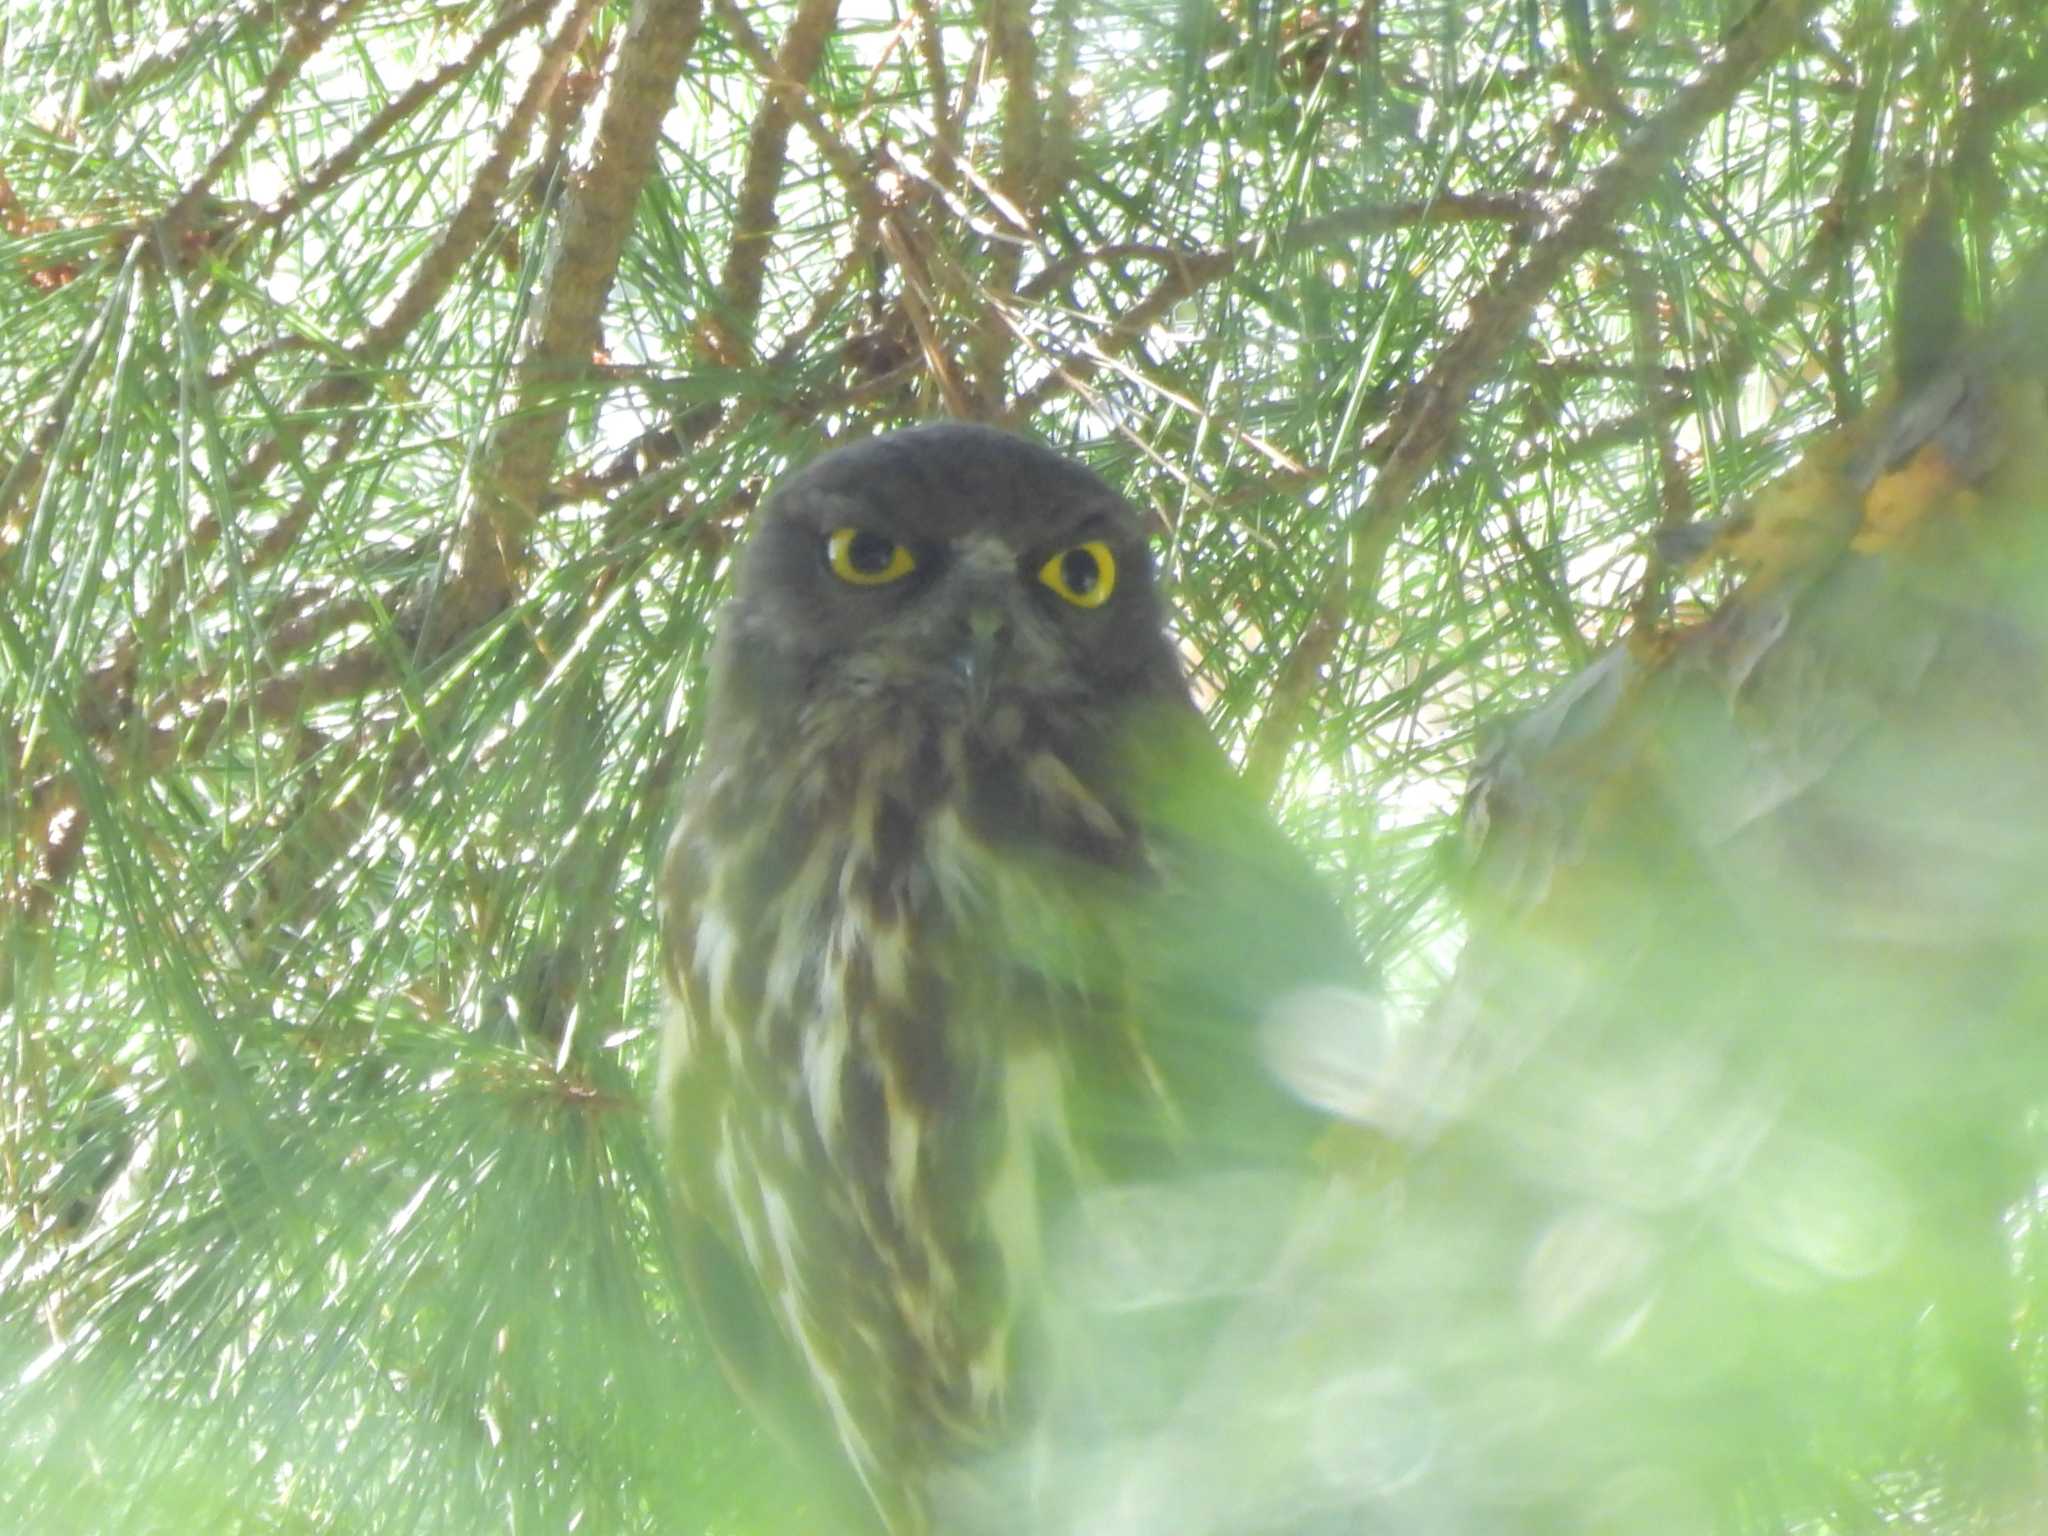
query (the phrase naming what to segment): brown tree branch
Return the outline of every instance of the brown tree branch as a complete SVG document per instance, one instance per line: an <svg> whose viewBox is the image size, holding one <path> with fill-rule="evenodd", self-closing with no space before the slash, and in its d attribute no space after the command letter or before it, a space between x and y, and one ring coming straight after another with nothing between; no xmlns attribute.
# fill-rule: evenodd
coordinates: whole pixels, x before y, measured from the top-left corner
<svg viewBox="0 0 2048 1536"><path fill-rule="evenodd" d="M981 414L978 401L961 379L934 321L938 306L933 302L941 288L964 299L975 287L905 220L888 227L900 212L882 194L863 164L825 122L809 95L783 72L733 0L713 0L718 16L739 49L783 99L790 113L804 128L847 193L856 218L864 227L871 222L895 259L911 263L905 269L906 283L915 282L917 292L906 292L905 314L919 337L922 351L949 411L961 415Z"/></svg>
<svg viewBox="0 0 2048 1536"><path fill-rule="evenodd" d="M936 178L944 186L952 186L962 145L960 118L952 106L949 73L944 59L942 25L934 0L908 0L909 8L917 23L917 50L924 69L933 125L931 164Z"/></svg>
<svg viewBox="0 0 2048 1536"><path fill-rule="evenodd" d="M440 301L455 278L491 233L513 170L599 8L598 0L576 0L542 54L511 114L493 140L491 152L434 248L422 259L411 282L380 321L371 326L352 357L359 368L382 364Z"/></svg>
<svg viewBox="0 0 2048 1536"><path fill-rule="evenodd" d="M376 642L359 646L314 668L272 679L236 709L221 697L199 707L197 715L159 723L153 710L129 700L138 637L160 630L182 594L185 576L221 535L217 514L207 513L187 533L186 559L168 561L148 613L115 647L115 662L98 670L74 711L102 739L137 729L145 745L129 770L150 775L191 757L236 718L253 725L284 722L315 703L347 698L366 691L391 672L388 648ZM509 180L511 166L600 0L581 0L548 47L458 212L398 303L349 355L355 369L333 371L307 390L294 418L284 423L245 460L231 484L236 499L254 488L309 431L311 419L367 394L367 369L386 358L433 307L495 224L495 209ZM291 644L313 639L315 630L288 619L265 639ZM338 430L337 452L344 451L360 425L346 417ZM55 895L54 885L36 909L47 913ZM281 550L264 550L265 559L276 558ZM82 348L80 368L91 350Z"/></svg>
<svg viewBox="0 0 2048 1536"><path fill-rule="evenodd" d="M1019 297L1037 301L1063 289L1077 273L1090 267L1137 260L1173 269L1163 286L1127 315L1120 345L1061 358L1058 372L1043 378L1032 398L1040 401L1081 385L1141 337L1155 316L1204 283L1219 280L1257 254L1257 242L1249 238L1226 251L1185 249L1156 242L1117 242L1081 252L1052 265L1026 282ZM1302 221L1280 237L1282 249L1294 252L1408 227L1499 221L1519 230L1544 217L1538 201L1527 194L1448 194L1433 200L1361 205ZM936 299L926 243L899 226L893 230L892 257L919 289L905 310L947 409L964 415L978 408L951 366L932 317ZM651 429L602 467L567 474L547 492L547 507L614 493L634 494L635 483L672 461L683 445L673 427ZM778 371L794 365L803 345L823 324L880 239L881 219L871 229L863 222L830 283L820 293L805 320L778 345L771 365ZM790 408L801 421L899 388L904 377L894 372L846 391L827 391ZM1014 407L1010 416L1021 421L1027 412Z"/></svg>
<svg viewBox="0 0 2048 1536"><path fill-rule="evenodd" d="M1015 237L990 241L981 295L974 307L968 344L970 387L977 401L992 413L1006 396L1006 373L1017 338L999 310L1017 289L1027 240L1032 237L1045 188L1043 107L1038 94L1038 52L1031 25L1031 0L987 0L983 8L989 51L1004 76L996 206L1020 226Z"/></svg>
<svg viewBox="0 0 2048 1536"><path fill-rule="evenodd" d="M601 317L630 228L634 206L653 168L662 119L673 103L678 81L699 35L703 15L699 0L639 0L614 56L613 75L589 164L564 201L525 356L519 364L514 407L493 429L478 471L475 499L452 553L447 579L434 594L423 640L432 653L502 609L515 592L543 491L568 418L573 394L586 375L599 342Z"/></svg>
<svg viewBox="0 0 2048 1536"><path fill-rule="evenodd" d="M303 392L297 407L248 454L229 482L229 495L234 502L251 493L337 409L367 398L374 374L439 302L493 229L513 168L601 0L579 0L548 45L461 204L390 309L336 365ZM182 596L187 575L220 538L219 515L209 512L197 519L187 534L187 559L169 563L138 632L157 633Z"/></svg>
<svg viewBox="0 0 2048 1536"><path fill-rule="evenodd" d="M878 219L885 210L885 200L879 195L861 160L823 118L801 83L787 78L735 0L712 0L714 12L735 46L805 131L847 192L857 213Z"/></svg>
<svg viewBox="0 0 2048 1536"><path fill-rule="evenodd" d="M732 222L727 258L710 309L700 318L696 337L699 348L714 361L731 367L751 359L765 282L766 266L780 224L777 203L787 166L788 139L794 120L787 91L770 89L752 124ZM800 85L814 75L837 20L839 0L802 0L775 59L772 80Z"/></svg>

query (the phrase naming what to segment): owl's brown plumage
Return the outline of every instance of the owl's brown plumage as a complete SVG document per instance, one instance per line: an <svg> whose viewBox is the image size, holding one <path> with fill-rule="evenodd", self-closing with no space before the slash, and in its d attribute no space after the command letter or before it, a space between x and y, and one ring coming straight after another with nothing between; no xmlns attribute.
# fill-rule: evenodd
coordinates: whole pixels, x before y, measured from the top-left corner
<svg viewBox="0 0 2048 1536"><path fill-rule="evenodd" d="M834 1441L892 1532L929 1529L934 1485L1019 1435L1043 1403L1059 1358L1041 1335L1048 1249L1078 1193L1112 1184L1298 1158L1312 1117L1266 1079L1255 1041L1261 1012L1291 989L1358 979L1349 934L1315 879L1236 779L1190 703L1136 513L1098 477L1041 447L986 428L944 423L835 450L786 482L763 506L716 640L704 753L671 844L661 887L666 970L679 1001L665 1046L659 1094L693 1292L727 1367L756 1406L807 1443Z"/></svg>

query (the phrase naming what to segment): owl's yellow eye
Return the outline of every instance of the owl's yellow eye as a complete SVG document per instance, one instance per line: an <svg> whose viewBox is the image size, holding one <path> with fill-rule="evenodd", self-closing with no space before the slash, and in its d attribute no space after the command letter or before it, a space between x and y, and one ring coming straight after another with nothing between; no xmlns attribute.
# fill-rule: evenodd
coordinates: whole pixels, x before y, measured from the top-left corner
<svg viewBox="0 0 2048 1536"><path fill-rule="evenodd" d="M1116 563L1112 552L1105 542L1094 540L1063 550L1044 563L1038 574L1041 582L1066 601L1082 608L1096 608L1106 602L1115 588Z"/></svg>
<svg viewBox="0 0 2048 1536"><path fill-rule="evenodd" d="M896 581L910 574L916 567L916 559L907 547L873 531L842 526L830 533L826 543L827 562L834 575L851 584L862 586L876 586Z"/></svg>

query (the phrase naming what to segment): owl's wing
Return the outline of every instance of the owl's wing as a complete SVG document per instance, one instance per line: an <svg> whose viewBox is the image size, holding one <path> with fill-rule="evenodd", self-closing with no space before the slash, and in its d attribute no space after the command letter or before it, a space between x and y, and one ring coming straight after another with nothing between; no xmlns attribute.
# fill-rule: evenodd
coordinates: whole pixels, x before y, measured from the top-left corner
<svg viewBox="0 0 2048 1536"><path fill-rule="evenodd" d="M1038 1407L1030 1441L975 1469L986 1509L1002 1504L1026 1512L1008 1522L952 1518L950 1531L1244 1531L1279 1529L1238 1515L1246 1493L1261 1484L1271 1421L1219 1445L1215 1428L1259 1417L1231 1384L1245 1381L1246 1319L1288 1293L1287 1264L1326 1184L1323 1142L1340 1120L1289 1077L1280 1056L1304 1012L1336 1032L1377 1025L1372 981L1346 917L1329 886L1244 785L1192 706L1180 701L1126 710L1110 762L1090 778L1142 832L1143 858L1093 867L1071 859L1053 871L1088 937L1079 966L1061 974L1026 952L1063 1004L1068 1124L1083 1156L1081 1187L1051 1206L1042 1346L1026 1335L1024 1369ZM1139 1514L1158 1496L1172 1513Z"/></svg>
<svg viewBox="0 0 2048 1536"><path fill-rule="evenodd" d="M747 1264L726 1203L717 1194L709 1139L691 1131L711 1122L728 1093L722 1081L725 1064L715 1053L690 1049L692 1019L703 1020L707 1001L685 965L670 964L670 980L676 997L665 1031L655 1104L659 1134L670 1177L672 1250L675 1265L700 1328L731 1388L788 1458L788 1494L775 1502L788 1515L790 1532L816 1530L818 1510L830 1512L824 1528L851 1536L881 1536L873 1503L849 1465L805 1368L771 1313L759 1282ZM672 867L665 880L671 901L687 884ZM673 945L676 913L665 913L665 941Z"/></svg>
<svg viewBox="0 0 2048 1536"><path fill-rule="evenodd" d="M1140 905L1139 963L1153 1055L1191 1120L1200 1163L1292 1166L1331 1122L1291 1068L1303 1028L1341 1035L1377 1027L1376 989L1353 929L1329 883L1282 831L1191 708L1150 721L1132 760L1158 879Z"/></svg>
<svg viewBox="0 0 2048 1536"><path fill-rule="evenodd" d="M1274 1069L1274 1041L1303 1005L1357 1017L1371 1010L1372 987L1351 927L1328 886L1243 783L1193 708L1177 701L1130 714L1108 775L1125 810L1144 831L1140 866L1105 867L1092 882L1067 867L1065 886L1079 901L1079 924L1109 941L1092 947L1111 971L1092 999L1092 1016L1073 1042L1079 1136L1100 1174L1118 1182L1233 1169L1298 1169L1329 1120Z"/></svg>

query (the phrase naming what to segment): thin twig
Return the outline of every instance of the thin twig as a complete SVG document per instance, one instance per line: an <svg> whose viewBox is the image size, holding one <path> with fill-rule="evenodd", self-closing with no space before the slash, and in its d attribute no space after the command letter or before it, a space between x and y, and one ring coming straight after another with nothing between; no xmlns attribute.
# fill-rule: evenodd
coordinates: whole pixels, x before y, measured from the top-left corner
<svg viewBox="0 0 2048 1536"><path fill-rule="evenodd" d="M893 214L884 216L880 228L882 244L903 275L902 306L918 339L928 372L937 385L948 413L957 417L975 417L977 400L969 384L963 381L935 321L930 270L905 221Z"/></svg>
<svg viewBox="0 0 2048 1536"><path fill-rule="evenodd" d="M1470 223L1499 223L1511 226L1537 226L1550 217L1552 211L1531 193L1459 193L1447 191L1428 199L1382 204L1362 204L1303 219L1284 231L1279 243L1283 250L1296 251L1321 247L1351 239L1376 237L1414 226L1439 227Z"/></svg>
<svg viewBox="0 0 2048 1536"><path fill-rule="evenodd" d="M1665 338L1661 312L1669 299L1655 286L1642 260L1631 250L1621 253L1627 297L1636 388L1646 405L1659 394ZM1672 531L1689 523L1693 515L1690 479L1677 444L1664 419L1646 408L1641 414L1646 448L1656 464L1658 488L1655 527ZM1632 624L1647 633L1663 612L1666 594L1664 566L1653 539L1647 564L1632 604Z"/></svg>
<svg viewBox="0 0 2048 1536"><path fill-rule="evenodd" d="M545 20L557 0L527 0L504 10L477 37L463 56L413 83L370 118L352 138L267 210L259 222L275 228L334 189L363 158L432 98L468 78L515 35Z"/></svg>
<svg viewBox="0 0 2048 1536"><path fill-rule="evenodd" d="M1350 551L1276 679L1272 700L1246 752L1246 776L1257 790L1269 795L1301 730L1320 678L1348 621L1372 604L1385 558L1419 481L1440 460L1451 440L1457 417L1484 376L1524 332L1533 309L1576 260L1609 234L1618 218L1644 196L1685 146L1732 103L1744 86L1794 44L1820 0L1763 0L1729 40L1721 58L1680 93L1598 172L1584 195L1555 229L1533 244L1521 266L1473 303L1471 320L1403 399L1389 430L1390 452L1346 531Z"/></svg>
<svg viewBox="0 0 2048 1536"><path fill-rule="evenodd" d="M73 355L72 361L32 441L0 481L0 580L7 577L15 544L15 513L32 485L39 483L49 453L64 434L118 306L104 304Z"/></svg>
<svg viewBox="0 0 2048 1536"><path fill-rule="evenodd" d="M926 88L933 120L931 167L937 180L944 186L952 186L962 146L960 118L952 107L947 67L944 59L942 25L934 0L907 0L917 23L917 47L926 77Z"/></svg>
<svg viewBox="0 0 2048 1536"><path fill-rule="evenodd" d="M1005 414L1012 420L1025 420L1058 395L1092 378L1108 360L1128 349L1169 309L1203 287L1216 283L1247 263L1297 255L1305 251L1404 227L1499 221L1516 230L1528 228L1543 216L1535 201L1524 195L1474 197L1446 194L1440 198L1403 203L1362 205L1299 222L1272 241L1261 235L1248 236L1228 247L1191 250L1148 242L1120 242L1067 257L1026 283L1018 298L1040 298L1063 287L1082 268L1128 260L1154 261L1171 269L1152 291L1110 326L1106 332L1053 361L1043 376L1020 395Z"/></svg>
<svg viewBox="0 0 2048 1536"><path fill-rule="evenodd" d="M1148 295L1118 317L1100 337L1054 361L1038 382L1018 395L1005 413L1006 419L1019 423L1036 414L1052 397L1085 384L1111 360L1133 345L1176 305L1195 292L1227 275L1239 263L1236 250L1213 250L1180 257Z"/></svg>
<svg viewBox="0 0 2048 1536"><path fill-rule="evenodd" d="M95 108L103 109L117 104L122 96L140 91L179 71L195 59L207 60L230 53L286 19L275 0L242 0L242 4L217 12L202 23L174 28L151 40L150 46L101 65L92 77L89 100ZM317 9L316 3L302 6L302 10Z"/></svg>
<svg viewBox="0 0 2048 1536"><path fill-rule="evenodd" d="M1847 213L1868 195L1872 160L1878 129L1890 92L1894 33L1889 26L1877 29L1852 118L1833 205ZM1856 415L1861 404L1849 362L1854 311L1850 265L1846 258L1834 264L1828 273L1832 296L1823 330L1825 344L1822 354L1839 418L1845 422Z"/></svg>
<svg viewBox="0 0 2048 1536"><path fill-rule="evenodd" d="M837 308L859 274L868 269L880 240L880 222L856 211L854 231L845 253L836 265L832 278L818 290L805 317L784 336L768 359L768 371L774 373L790 367Z"/></svg>
<svg viewBox="0 0 2048 1536"><path fill-rule="evenodd" d="M254 103L241 114L202 169L164 216L164 223L174 236L189 226L198 207L260 126L271 117L279 100L334 30L352 17L367 0L340 0L327 12L312 6L297 19L287 36L279 58L262 85Z"/></svg>

